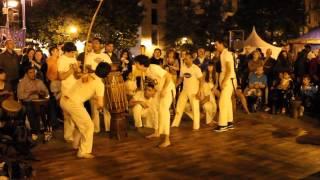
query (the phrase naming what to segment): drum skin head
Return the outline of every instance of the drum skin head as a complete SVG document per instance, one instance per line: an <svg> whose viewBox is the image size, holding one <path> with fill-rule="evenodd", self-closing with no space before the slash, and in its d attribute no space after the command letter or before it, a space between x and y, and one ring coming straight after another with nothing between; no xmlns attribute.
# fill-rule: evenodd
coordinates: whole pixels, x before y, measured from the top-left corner
<svg viewBox="0 0 320 180"><path fill-rule="evenodd" d="M10 112L18 112L20 111L22 107L20 103L14 100L8 99L6 100L4 100L1 105L2 105L2 108L7 111Z"/></svg>

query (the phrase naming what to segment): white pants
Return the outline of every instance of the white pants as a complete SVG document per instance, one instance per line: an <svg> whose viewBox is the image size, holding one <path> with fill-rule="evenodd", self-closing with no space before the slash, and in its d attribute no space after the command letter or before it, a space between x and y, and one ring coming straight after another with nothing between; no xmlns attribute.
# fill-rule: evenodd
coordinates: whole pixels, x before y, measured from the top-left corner
<svg viewBox="0 0 320 180"><path fill-rule="evenodd" d="M181 119L185 109L186 105L189 99L193 115L193 129L199 129L200 127L200 110L199 101L196 97L196 94L189 94L185 91L183 90L180 94L179 98L178 99L176 110L176 114L174 120L172 124L173 127L177 127L180 125Z"/></svg>
<svg viewBox="0 0 320 180"><path fill-rule="evenodd" d="M150 107L146 109L144 109L141 105L137 104L139 105L135 105L132 109L135 125L135 127L140 127L145 126L143 127L153 128L157 130L158 128L158 114L157 114L155 109Z"/></svg>
<svg viewBox="0 0 320 180"><path fill-rule="evenodd" d="M63 111L64 121L64 139L67 141L72 141L74 140L73 135L74 137L75 126L74 122L72 120L68 111L62 108L61 99L60 100L60 105Z"/></svg>
<svg viewBox="0 0 320 180"><path fill-rule="evenodd" d="M83 104L84 103L76 103L71 100L72 99L67 99L63 96L61 100L61 105L62 109L66 111L69 114L77 129L74 134L74 140L79 139L80 142L74 142L74 144L80 144L78 153L81 154L91 153L92 152L93 140L93 136L94 126L89 114L86 110ZM76 138L76 137L80 137L81 138Z"/></svg>
<svg viewBox="0 0 320 180"><path fill-rule="evenodd" d="M169 88L168 86L165 94L164 97L160 97L160 93L159 91L157 95L159 99L158 110L158 123L159 121L158 130L159 134L170 135L170 107L173 101L173 99L175 96L175 87L173 83L170 83Z"/></svg>
<svg viewBox="0 0 320 180"><path fill-rule="evenodd" d="M215 115L216 114L217 106L215 101L208 101L210 102L206 102L202 107L206 115L206 124L210 124L212 122Z"/></svg>
<svg viewBox="0 0 320 180"><path fill-rule="evenodd" d="M228 122L233 122L233 111L232 100L232 96L234 89L231 80L226 83L221 92L219 100L219 123L218 121L219 126L227 126Z"/></svg>
<svg viewBox="0 0 320 180"><path fill-rule="evenodd" d="M100 132L100 120L98 108L94 99L92 99L90 100L91 112L92 113L91 115L94 125L94 132ZM105 129L107 132L110 131L110 124L111 116L109 112L106 107L104 107L103 114Z"/></svg>

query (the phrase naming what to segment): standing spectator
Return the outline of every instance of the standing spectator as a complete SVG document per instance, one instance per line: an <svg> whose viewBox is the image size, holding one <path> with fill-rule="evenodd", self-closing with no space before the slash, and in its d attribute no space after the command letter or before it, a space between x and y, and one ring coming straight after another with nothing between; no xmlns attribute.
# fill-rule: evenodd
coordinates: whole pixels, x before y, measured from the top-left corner
<svg viewBox="0 0 320 180"><path fill-rule="evenodd" d="M294 68L294 72L297 82L298 85L301 85L302 81L302 77L306 74L308 73L308 60L307 58L308 54L311 50L311 46L309 45L305 45L304 49L300 52L298 54L297 60L295 61Z"/></svg>
<svg viewBox="0 0 320 180"><path fill-rule="evenodd" d="M6 48L4 52L0 54L0 68L1 66L4 70L7 76L7 80L10 84L12 88L13 91L16 92L19 79L19 58L17 54L14 50L15 45L13 40L8 40L5 42L5 46Z"/></svg>
<svg viewBox="0 0 320 180"><path fill-rule="evenodd" d="M80 53L77 57L77 61L80 62L80 68L82 69L84 64L85 64L84 60L85 56L85 53L87 53L86 55L92 52L93 48L92 50L92 43L93 42L89 41L85 43L85 48L87 48L87 50L86 52L84 48L84 51Z"/></svg>
<svg viewBox="0 0 320 180"><path fill-rule="evenodd" d="M128 75L129 75L130 72L132 72L132 68L133 62L130 56L130 54L128 50L122 50L121 55L120 53L121 68L123 75L124 80L126 80Z"/></svg>
<svg viewBox="0 0 320 180"><path fill-rule="evenodd" d="M175 55L175 51L173 50L169 50L166 55L165 66L164 64L164 69L170 73L172 77L173 82L176 83L178 78L178 74L177 74L179 70L179 63L178 59L176 59Z"/></svg>
<svg viewBox="0 0 320 180"><path fill-rule="evenodd" d="M205 50L204 48L199 48L197 51L197 57L194 61L193 63L199 66L202 71L205 71L203 70L207 69L208 64L210 61L210 59L206 57Z"/></svg>
<svg viewBox="0 0 320 180"><path fill-rule="evenodd" d="M110 58L113 64L117 64L120 65L120 61L117 56L114 52L114 43L110 42L107 42L105 46L105 52Z"/></svg>
<svg viewBox="0 0 320 180"><path fill-rule="evenodd" d="M279 55L276 63L273 69L274 69L274 77L278 77L279 75L279 73L287 71L285 72L292 72L292 64L290 62L288 55L286 51L281 51Z"/></svg>
<svg viewBox="0 0 320 180"><path fill-rule="evenodd" d="M249 75L251 74L249 73L254 73L258 67L264 66L262 65L264 64L262 59L261 58L260 52L256 50L256 51L253 52L253 56L251 60L250 59L248 63Z"/></svg>
<svg viewBox="0 0 320 180"><path fill-rule="evenodd" d="M29 48L26 50L26 54L22 57L22 59L20 63L20 78L22 78L25 74L26 67L27 69L30 65L31 66L33 59L34 59L35 51L33 48Z"/></svg>
<svg viewBox="0 0 320 180"><path fill-rule="evenodd" d="M163 62L164 64L163 60L164 62L163 58L161 58L162 53L161 49L157 48L155 49L154 50L153 55L150 60L150 64L154 64L159 65L162 67L163 67Z"/></svg>
<svg viewBox="0 0 320 180"><path fill-rule="evenodd" d="M317 56L312 52L310 52L308 56L309 62L308 73L311 77L311 80L317 84L318 84L319 80L319 73L320 69L318 69L319 67L318 68L318 63L320 56L320 49L317 54Z"/></svg>
<svg viewBox="0 0 320 180"><path fill-rule="evenodd" d="M264 60L264 64L263 68L264 72L267 77L268 81L267 84L268 82L268 84L269 89L272 85L272 83L274 78L274 74L273 69L276 63L276 60L275 59L271 57L272 53L272 50L271 49L267 49L266 54L266 58Z"/></svg>

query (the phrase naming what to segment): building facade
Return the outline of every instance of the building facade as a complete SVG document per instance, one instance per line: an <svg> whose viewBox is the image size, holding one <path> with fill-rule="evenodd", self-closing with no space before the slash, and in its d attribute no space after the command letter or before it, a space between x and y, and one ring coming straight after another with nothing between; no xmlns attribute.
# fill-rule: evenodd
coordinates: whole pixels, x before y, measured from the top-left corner
<svg viewBox="0 0 320 180"><path fill-rule="evenodd" d="M307 30L320 26L320 0L304 0L305 11L306 17L306 24Z"/></svg>

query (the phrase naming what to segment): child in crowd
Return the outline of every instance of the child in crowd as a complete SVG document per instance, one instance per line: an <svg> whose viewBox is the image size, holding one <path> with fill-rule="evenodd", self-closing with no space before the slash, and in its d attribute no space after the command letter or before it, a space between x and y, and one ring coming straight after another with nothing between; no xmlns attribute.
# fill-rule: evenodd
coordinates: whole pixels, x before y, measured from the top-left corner
<svg viewBox="0 0 320 180"><path fill-rule="evenodd" d="M280 73L279 74L279 78L275 83L275 85L271 96L273 101L272 106L273 104L273 113L275 113L275 109L276 110L280 109L282 114L285 114L288 107L291 102L294 98L294 94L293 92L294 86L293 81L289 73L290 72L285 71Z"/></svg>
<svg viewBox="0 0 320 180"><path fill-rule="evenodd" d="M312 84L311 82L311 78L309 75L305 75L303 78L302 84L300 88L300 92L299 92L301 100L302 100L302 104L299 109L299 115L300 117L303 116L304 110L306 109L310 111L311 110L312 110L316 97L316 95L318 91L318 87Z"/></svg>

